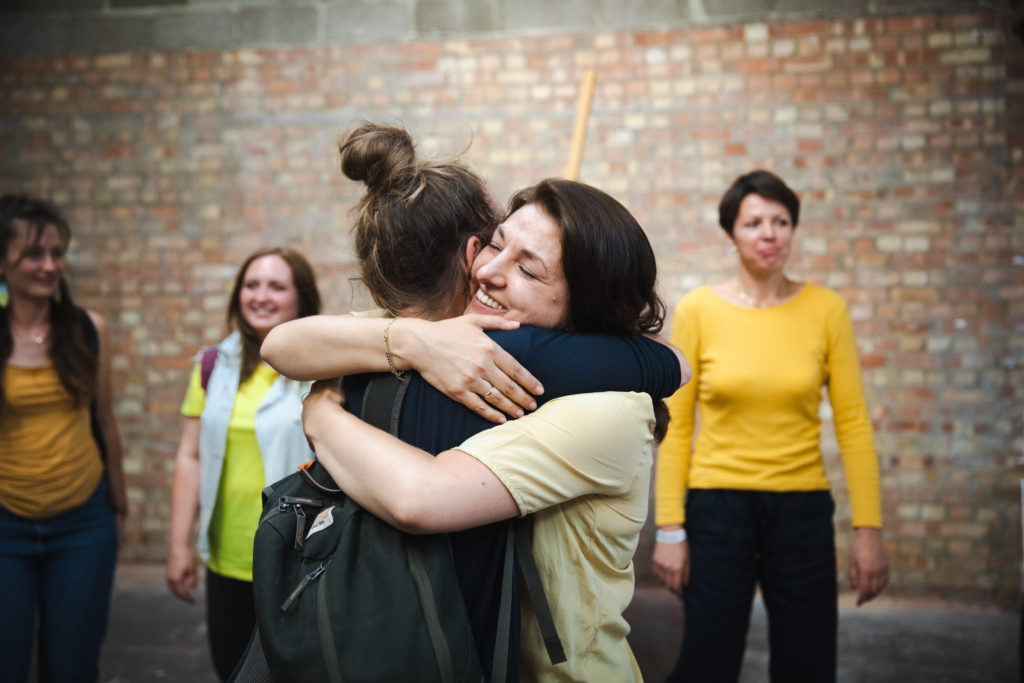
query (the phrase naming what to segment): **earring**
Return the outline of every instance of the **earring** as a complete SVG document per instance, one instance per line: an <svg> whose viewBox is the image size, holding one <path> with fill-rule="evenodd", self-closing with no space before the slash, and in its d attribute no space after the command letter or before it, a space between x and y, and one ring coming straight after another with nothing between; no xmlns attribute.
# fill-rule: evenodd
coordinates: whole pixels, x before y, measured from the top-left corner
<svg viewBox="0 0 1024 683"><path fill-rule="evenodd" d="M56 304L60 304L62 300L62 284L63 283L59 282L57 287L54 292L53 297L53 302Z"/></svg>
<svg viewBox="0 0 1024 683"><path fill-rule="evenodd" d="M7 286L6 281L0 281L0 308L7 308L9 301L9 291Z"/></svg>

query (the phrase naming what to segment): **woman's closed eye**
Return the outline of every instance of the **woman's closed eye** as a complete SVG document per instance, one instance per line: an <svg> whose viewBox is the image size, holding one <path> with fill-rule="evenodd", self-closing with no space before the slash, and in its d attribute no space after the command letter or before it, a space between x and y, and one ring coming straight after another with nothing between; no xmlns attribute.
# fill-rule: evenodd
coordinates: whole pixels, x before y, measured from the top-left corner
<svg viewBox="0 0 1024 683"><path fill-rule="evenodd" d="M519 269L524 275L530 279L535 280L540 279L536 275L526 268L520 264Z"/></svg>

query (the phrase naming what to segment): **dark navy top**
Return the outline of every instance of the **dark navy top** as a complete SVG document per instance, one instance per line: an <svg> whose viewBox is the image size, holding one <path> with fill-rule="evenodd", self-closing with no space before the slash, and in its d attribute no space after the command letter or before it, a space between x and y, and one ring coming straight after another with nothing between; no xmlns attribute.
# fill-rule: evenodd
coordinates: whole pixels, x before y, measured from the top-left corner
<svg viewBox="0 0 1024 683"><path fill-rule="evenodd" d="M544 385L545 393L536 397L538 405L559 396L600 391L639 391L660 399L671 395L680 385L680 368L676 355L663 344L639 335L572 334L522 325L518 330L489 331L488 335L532 373ZM449 534L457 573L484 670L489 677L496 635L504 548L510 522L506 520L485 526ZM410 372L404 376L410 384L401 412L399 435L403 441L434 454L456 447L471 436L496 425L432 387L416 373ZM364 374L346 377L344 385L349 412L361 415L363 393L371 375ZM514 609L510 636L508 681L518 681L519 639L519 610ZM517 591L514 604L519 605Z"/></svg>

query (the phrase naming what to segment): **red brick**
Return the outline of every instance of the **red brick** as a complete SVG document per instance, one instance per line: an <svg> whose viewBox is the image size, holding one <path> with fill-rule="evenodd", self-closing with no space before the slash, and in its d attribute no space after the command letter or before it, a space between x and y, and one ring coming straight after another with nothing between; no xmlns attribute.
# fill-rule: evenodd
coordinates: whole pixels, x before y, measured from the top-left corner
<svg viewBox="0 0 1024 683"><path fill-rule="evenodd" d="M661 286L670 305L691 286L720 279L734 265L717 240L714 209L730 179L756 166L777 169L805 202L797 239L817 239L823 254L794 249L793 272L839 289L854 311L868 401L883 462L886 531L896 592L972 591L990 601L1016 592L1019 570L996 549L1019 543L1019 496L1010 461L1008 406L1019 404L1024 372L1007 370L1002 360L1024 345L1013 327L1024 315L1024 274L1013 256L1020 251L1024 142L1024 64L1004 40L996 12L767 23L767 43L747 43L742 25L592 35L576 33L320 48L31 59L0 63L0 106L9 124L0 134L6 156L0 191L27 189L59 197L73 217L79 298L110 314L116 343L115 381L133 489L146 495L129 524L129 558L163 556L169 484L165 464L173 454L181 396L195 349L216 339L223 326L222 302L235 265L248 251L267 242L291 241L313 257L331 311L347 310L353 303L349 211L360 190L338 174L335 143L349 110L407 123L423 146L466 156L505 199L511 190L562 170L582 68L598 67L598 82L581 172L585 181L613 190L643 222L662 261ZM828 422L823 445L841 509L848 493ZM899 520L896 499L928 507L935 519Z"/></svg>

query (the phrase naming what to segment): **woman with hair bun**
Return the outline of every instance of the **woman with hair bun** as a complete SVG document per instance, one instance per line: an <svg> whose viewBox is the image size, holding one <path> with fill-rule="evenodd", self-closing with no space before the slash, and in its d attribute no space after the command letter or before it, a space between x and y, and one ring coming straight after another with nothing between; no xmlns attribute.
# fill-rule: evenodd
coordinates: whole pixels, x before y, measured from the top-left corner
<svg viewBox="0 0 1024 683"><path fill-rule="evenodd" d="M66 277L70 225L53 203L20 195L0 197L0 361L4 370L0 390L0 575L3 579L4 606L0 637L0 656L7 681L28 681L34 642L37 650L37 674L40 681L97 681L100 650L106 631L117 554L118 528L127 510L120 439L112 407L110 346L102 317L75 305Z"/></svg>
<svg viewBox="0 0 1024 683"><path fill-rule="evenodd" d="M569 661L551 665L528 604L524 602L522 664L510 655L506 680L637 680L640 674L625 639L629 627L621 616L633 591L632 557L646 512L651 446L665 426L656 405L689 377L685 358L651 337L659 331L665 310L657 296L655 256L641 228L623 206L597 188L552 178L517 194L504 221L481 180L460 164L417 161L405 132L366 123L343 140L341 150L344 173L368 184L356 211L355 239L365 282L390 318L319 317L279 326L264 341L263 356L285 374L310 379L388 370L410 384L403 406L399 441L358 420L367 375L345 377L345 409L328 383L319 383L306 402L304 424L322 462L345 492L382 519L409 533L450 532L456 567L485 670L494 647L502 555L510 518L535 512L532 544ZM503 422L541 404L537 412L488 431L488 419ZM455 448L482 431L470 454ZM497 328L484 336L479 327Z"/></svg>

